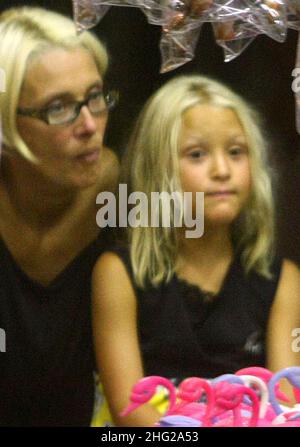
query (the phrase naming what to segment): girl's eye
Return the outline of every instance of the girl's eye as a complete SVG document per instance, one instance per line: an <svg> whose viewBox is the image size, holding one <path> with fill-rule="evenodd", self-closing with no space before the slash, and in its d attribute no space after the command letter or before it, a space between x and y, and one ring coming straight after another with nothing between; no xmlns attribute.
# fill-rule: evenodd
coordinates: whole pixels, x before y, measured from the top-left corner
<svg viewBox="0 0 300 447"><path fill-rule="evenodd" d="M195 159L199 159L203 157L205 155L205 151L203 150L195 150L190 152L189 151L188 157L189 155L189 158Z"/></svg>
<svg viewBox="0 0 300 447"><path fill-rule="evenodd" d="M229 149L229 151L230 155L234 156L238 156L244 154L248 153L247 152L247 149L243 147L235 146L237 147L233 147Z"/></svg>

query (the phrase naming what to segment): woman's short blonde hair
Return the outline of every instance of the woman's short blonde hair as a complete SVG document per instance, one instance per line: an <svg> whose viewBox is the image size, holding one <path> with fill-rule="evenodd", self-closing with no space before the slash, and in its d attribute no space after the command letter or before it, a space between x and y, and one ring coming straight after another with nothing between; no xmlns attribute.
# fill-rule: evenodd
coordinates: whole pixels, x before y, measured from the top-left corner
<svg viewBox="0 0 300 447"><path fill-rule="evenodd" d="M73 21L63 15L37 7L15 7L7 10L0 15L0 66L5 74L6 81L5 92L0 94L0 110L2 122L3 141L6 151L16 150L29 160L34 160L31 152L19 134L16 123L16 115L21 89L29 62L33 58L52 48L59 48L70 50L80 47L87 49L94 59L102 78L107 70L108 58L105 48L91 32L84 32L78 35Z"/></svg>
<svg viewBox="0 0 300 447"><path fill-rule="evenodd" d="M271 181L271 173L268 162L266 142L259 125L259 118L256 112L238 95L221 83L207 77L195 75L175 77L159 89L148 101L139 117L125 156L123 181L128 184L129 191L143 191L150 197L152 191L163 192L182 191L179 173L178 155L183 116L188 109L202 103L232 109L236 114L243 128L248 143L252 182L252 193L242 214L232 226L232 237L234 248L240 253L246 273L253 269L266 277L270 276L270 266L274 236L274 208ZM133 269L137 285L144 286L147 280L154 285L170 278L174 272L178 247L178 230L174 227L166 228L161 226L156 228L129 228L129 237Z"/></svg>

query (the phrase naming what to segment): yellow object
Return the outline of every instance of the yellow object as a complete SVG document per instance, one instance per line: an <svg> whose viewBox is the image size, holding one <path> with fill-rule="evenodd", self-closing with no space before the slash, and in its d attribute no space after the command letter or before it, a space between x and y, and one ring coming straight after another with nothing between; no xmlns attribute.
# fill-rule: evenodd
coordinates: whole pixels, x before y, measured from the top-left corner
<svg viewBox="0 0 300 447"><path fill-rule="evenodd" d="M107 402L103 392L102 384L96 378L96 396L95 400L94 413L91 424L91 427L113 427L114 425L112 419ZM169 405L168 394L163 390L159 390L155 395L149 402L151 404L155 407L160 414L164 415Z"/></svg>

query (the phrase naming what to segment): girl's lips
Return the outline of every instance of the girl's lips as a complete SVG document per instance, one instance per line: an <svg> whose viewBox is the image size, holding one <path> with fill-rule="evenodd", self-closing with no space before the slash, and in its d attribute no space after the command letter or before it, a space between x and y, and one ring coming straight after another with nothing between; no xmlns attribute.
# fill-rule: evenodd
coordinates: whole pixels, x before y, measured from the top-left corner
<svg viewBox="0 0 300 447"><path fill-rule="evenodd" d="M231 196L235 194L235 192L233 191L218 191L214 192L206 193L205 196L220 198L226 198Z"/></svg>

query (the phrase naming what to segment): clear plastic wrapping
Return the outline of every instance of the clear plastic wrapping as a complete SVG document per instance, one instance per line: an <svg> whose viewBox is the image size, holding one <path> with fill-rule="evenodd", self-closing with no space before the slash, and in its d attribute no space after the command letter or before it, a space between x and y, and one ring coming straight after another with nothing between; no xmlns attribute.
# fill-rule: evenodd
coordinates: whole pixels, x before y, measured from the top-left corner
<svg viewBox="0 0 300 447"><path fill-rule="evenodd" d="M300 0L126 0L73 0L75 21L79 31L90 28L97 24L111 6L128 6L140 8L146 16L149 23L161 26L162 34L160 45L161 57L161 72L166 72L174 69L193 59L195 49L203 23L210 22L213 28L216 43L223 48L225 62L230 61L240 55L256 36L263 34L279 42L284 42L289 28L300 31ZM300 92L295 92L297 107L297 126L300 134ZM300 49L299 47L296 64L296 68L300 68Z"/></svg>
<svg viewBox="0 0 300 447"><path fill-rule="evenodd" d="M201 27L204 22L212 23L217 44L221 46L224 51L225 61L230 61L239 55L257 35L264 34L279 42L283 42L286 38L288 27L300 30L300 0L126 0L73 0L75 21L79 30L88 29L97 24L107 11L110 6L124 6L139 7L146 16L150 24L162 26L161 51L162 60L161 71L163 72L171 70L185 63L193 58Z"/></svg>

